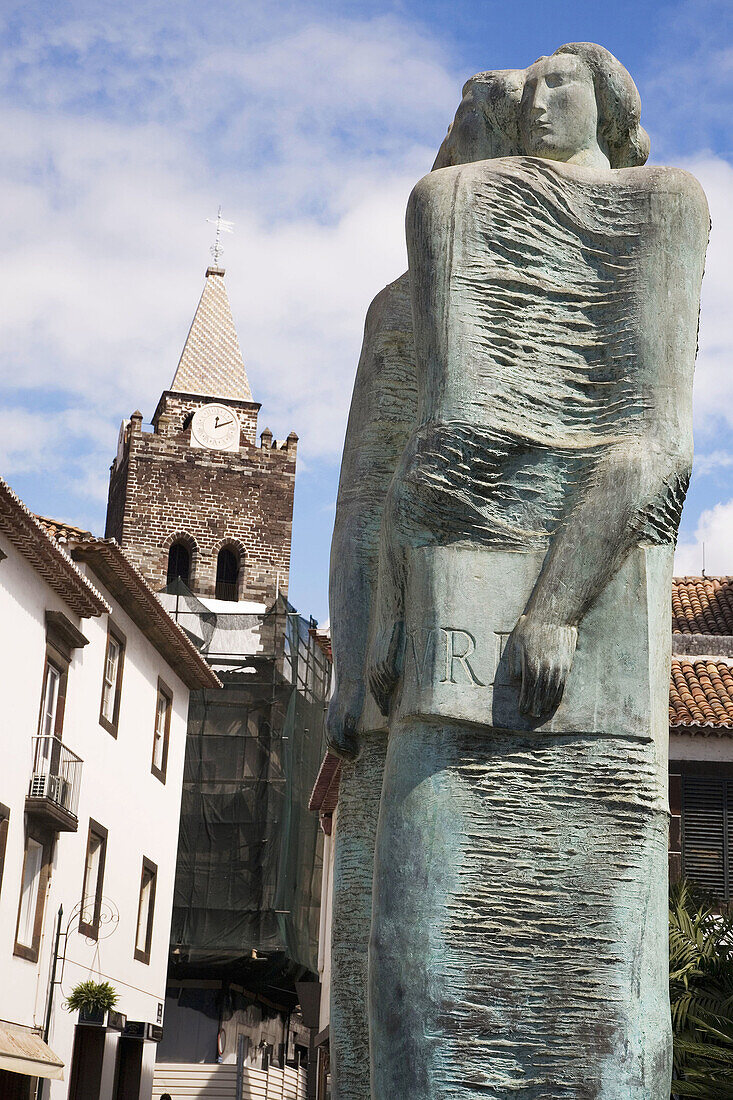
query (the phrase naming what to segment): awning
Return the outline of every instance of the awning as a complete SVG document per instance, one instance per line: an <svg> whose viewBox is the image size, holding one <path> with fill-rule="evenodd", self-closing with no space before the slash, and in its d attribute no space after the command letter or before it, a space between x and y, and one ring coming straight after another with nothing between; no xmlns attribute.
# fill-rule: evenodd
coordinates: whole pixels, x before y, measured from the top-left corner
<svg viewBox="0 0 733 1100"><path fill-rule="evenodd" d="M11 1024L0 1023L0 1069L28 1076L59 1080L63 1080L64 1063L36 1033Z"/></svg>

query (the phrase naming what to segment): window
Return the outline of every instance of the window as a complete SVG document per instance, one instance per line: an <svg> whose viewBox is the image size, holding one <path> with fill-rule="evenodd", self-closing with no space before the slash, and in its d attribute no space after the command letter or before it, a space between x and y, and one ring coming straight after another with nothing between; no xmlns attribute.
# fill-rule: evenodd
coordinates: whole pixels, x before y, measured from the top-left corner
<svg viewBox="0 0 733 1100"><path fill-rule="evenodd" d="M88 640L63 613L46 609L45 613L46 633L46 655L43 675L41 701L38 728L38 737L45 739L38 742L36 748L36 757L48 763L52 760L58 765L60 743L62 734L69 667L75 651L87 645Z"/></svg>
<svg viewBox="0 0 733 1100"><path fill-rule="evenodd" d="M190 554L188 549L184 543L180 542L174 542L170 548L168 557L167 578L167 584L171 585L178 579L188 586L190 577Z"/></svg>
<svg viewBox="0 0 733 1100"><path fill-rule="evenodd" d="M79 931L85 936L96 940L99 932L107 840L107 830L90 818L82 891Z"/></svg>
<svg viewBox="0 0 733 1100"><path fill-rule="evenodd" d="M39 736L61 738L66 690L67 670L60 662L56 663L51 657L47 655L44 671L39 729Z"/></svg>
<svg viewBox="0 0 733 1100"><path fill-rule="evenodd" d="M164 783L165 783L167 764L172 702L172 694L163 681L159 679L156 705L151 772Z"/></svg>
<svg viewBox="0 0 733 1100"><path fill-rule="evenodd" d="M100 723L112 736L117 736L125 645L125 640L122 634L110 625L108 633L103 676L103 681L100 714Z"/></svg>
<svg viewBox="0 0 733 1100"><path fill-rule="evenodd" d="M10 811L8 807L0 803L0 890L2 886L3 873L9 826Z"/></svg>
<svg viewBox="0 0 733 1100"><path fill-rule="evenodd" d="M238 597L238 579L239 569L237 557L233 550L225 547L218 553L216 580L215 597L222 600L237 601Z"/></svg>
<svg viewBox="0 0 733 1100"><path fill-rule="evenodd" d="M36 963L40 943L47 881L49 872L49 846L43 843L39 838L29 834L26 838L14 953Z"/></svg>
<svg viewBox="0 0 733 1100"><path fill-rule="evenodd" d="M40 734L44 736L53 736L55 732L58 709L59 688L61 677L61 673L54 665L47 661L45 669L42 706L40 726Z"/></svg>
<svg viewBox="0 0 733 1100"><path fill-rule="evenodd" d="M733 901L733 776L708 773L697 774L691 770L681 775L682 873L722 901Z"/></svg>
<svg viewBox="0 0 733 1100"><path fill-rule="evenodd" d="M114 711L114 703L121 650L120 645L114 637L110 636L108 640L106 653L102 701L102 714L108 721L112 722Z"/></svg>
<svg viewBox="0 0 733 1100"><path fill-rule="evenodd" d="M157 866L145 857L143 857L134 956L137 960L149 965L152 935L157 873Z"/></svg>

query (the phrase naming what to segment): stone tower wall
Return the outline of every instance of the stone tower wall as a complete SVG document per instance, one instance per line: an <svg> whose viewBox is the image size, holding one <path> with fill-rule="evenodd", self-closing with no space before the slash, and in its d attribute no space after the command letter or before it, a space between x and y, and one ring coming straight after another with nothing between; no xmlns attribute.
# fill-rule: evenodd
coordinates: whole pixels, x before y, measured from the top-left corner
<svg viewBox="0 0 733 1100"><path fill-rule="evenodd" d="M169 546L180 536L192 550L191 589L199 596L214 597L217 556L223 545L230 545L240 556L240 599L271 603L278 589L286 595L288 585L297 443L294 433L283 443L274 443L269 432L263 432L260 446L255 443L258 406L254 402L220 401L238 413L242 426L239 452L228 452L190 447L189 414L213 399L166 392L155 413L155 432L142 432L140 418L133 417L123 453L111 472L106 536L116 538L156 591L165 585Z"/></svg>

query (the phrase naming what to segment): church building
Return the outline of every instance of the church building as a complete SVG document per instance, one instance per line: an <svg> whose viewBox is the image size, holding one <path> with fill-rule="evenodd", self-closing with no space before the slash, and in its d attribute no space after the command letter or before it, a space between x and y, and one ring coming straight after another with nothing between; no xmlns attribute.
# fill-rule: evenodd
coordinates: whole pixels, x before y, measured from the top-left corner
<svg viewBox="0 0 733 1100"><path fill-rule="evenodd" d="M121 427L117 455L111 468L106 535L117 540L156 591L178 578L196 595L230 602L247 601L270 605L278 593L287 594L297 447L297 436L292 432L284 442L274 441L269 428L256 435L260 404L253 400L220 267L208 267L204 288L171 387L163 392L152 418L153 432L142 431L143 415L137 411Z"/></svg>

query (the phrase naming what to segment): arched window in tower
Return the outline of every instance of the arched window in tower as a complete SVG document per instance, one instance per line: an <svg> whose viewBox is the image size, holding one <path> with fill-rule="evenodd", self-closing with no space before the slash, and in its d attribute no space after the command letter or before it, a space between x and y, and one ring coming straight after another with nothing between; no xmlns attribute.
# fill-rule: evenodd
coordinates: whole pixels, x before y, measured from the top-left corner
<svg viewBox="0 0 733 1100"><path fill-rule="evenodd" d="M174 542L170 548L168 557L167 578L167 586L180 579L184 584L188 585L190 580L190 565L191 561L189 549L183 542Z"/></svg>
<svg viewBox="0 0 733 1100"><path fill-rule="evenodd" d="M239 566L236 554L232 549L225 547L219 551L217 562L216 584L215 593L216 598L221 600L234 601L238 600L238 584Z"/></svg>

